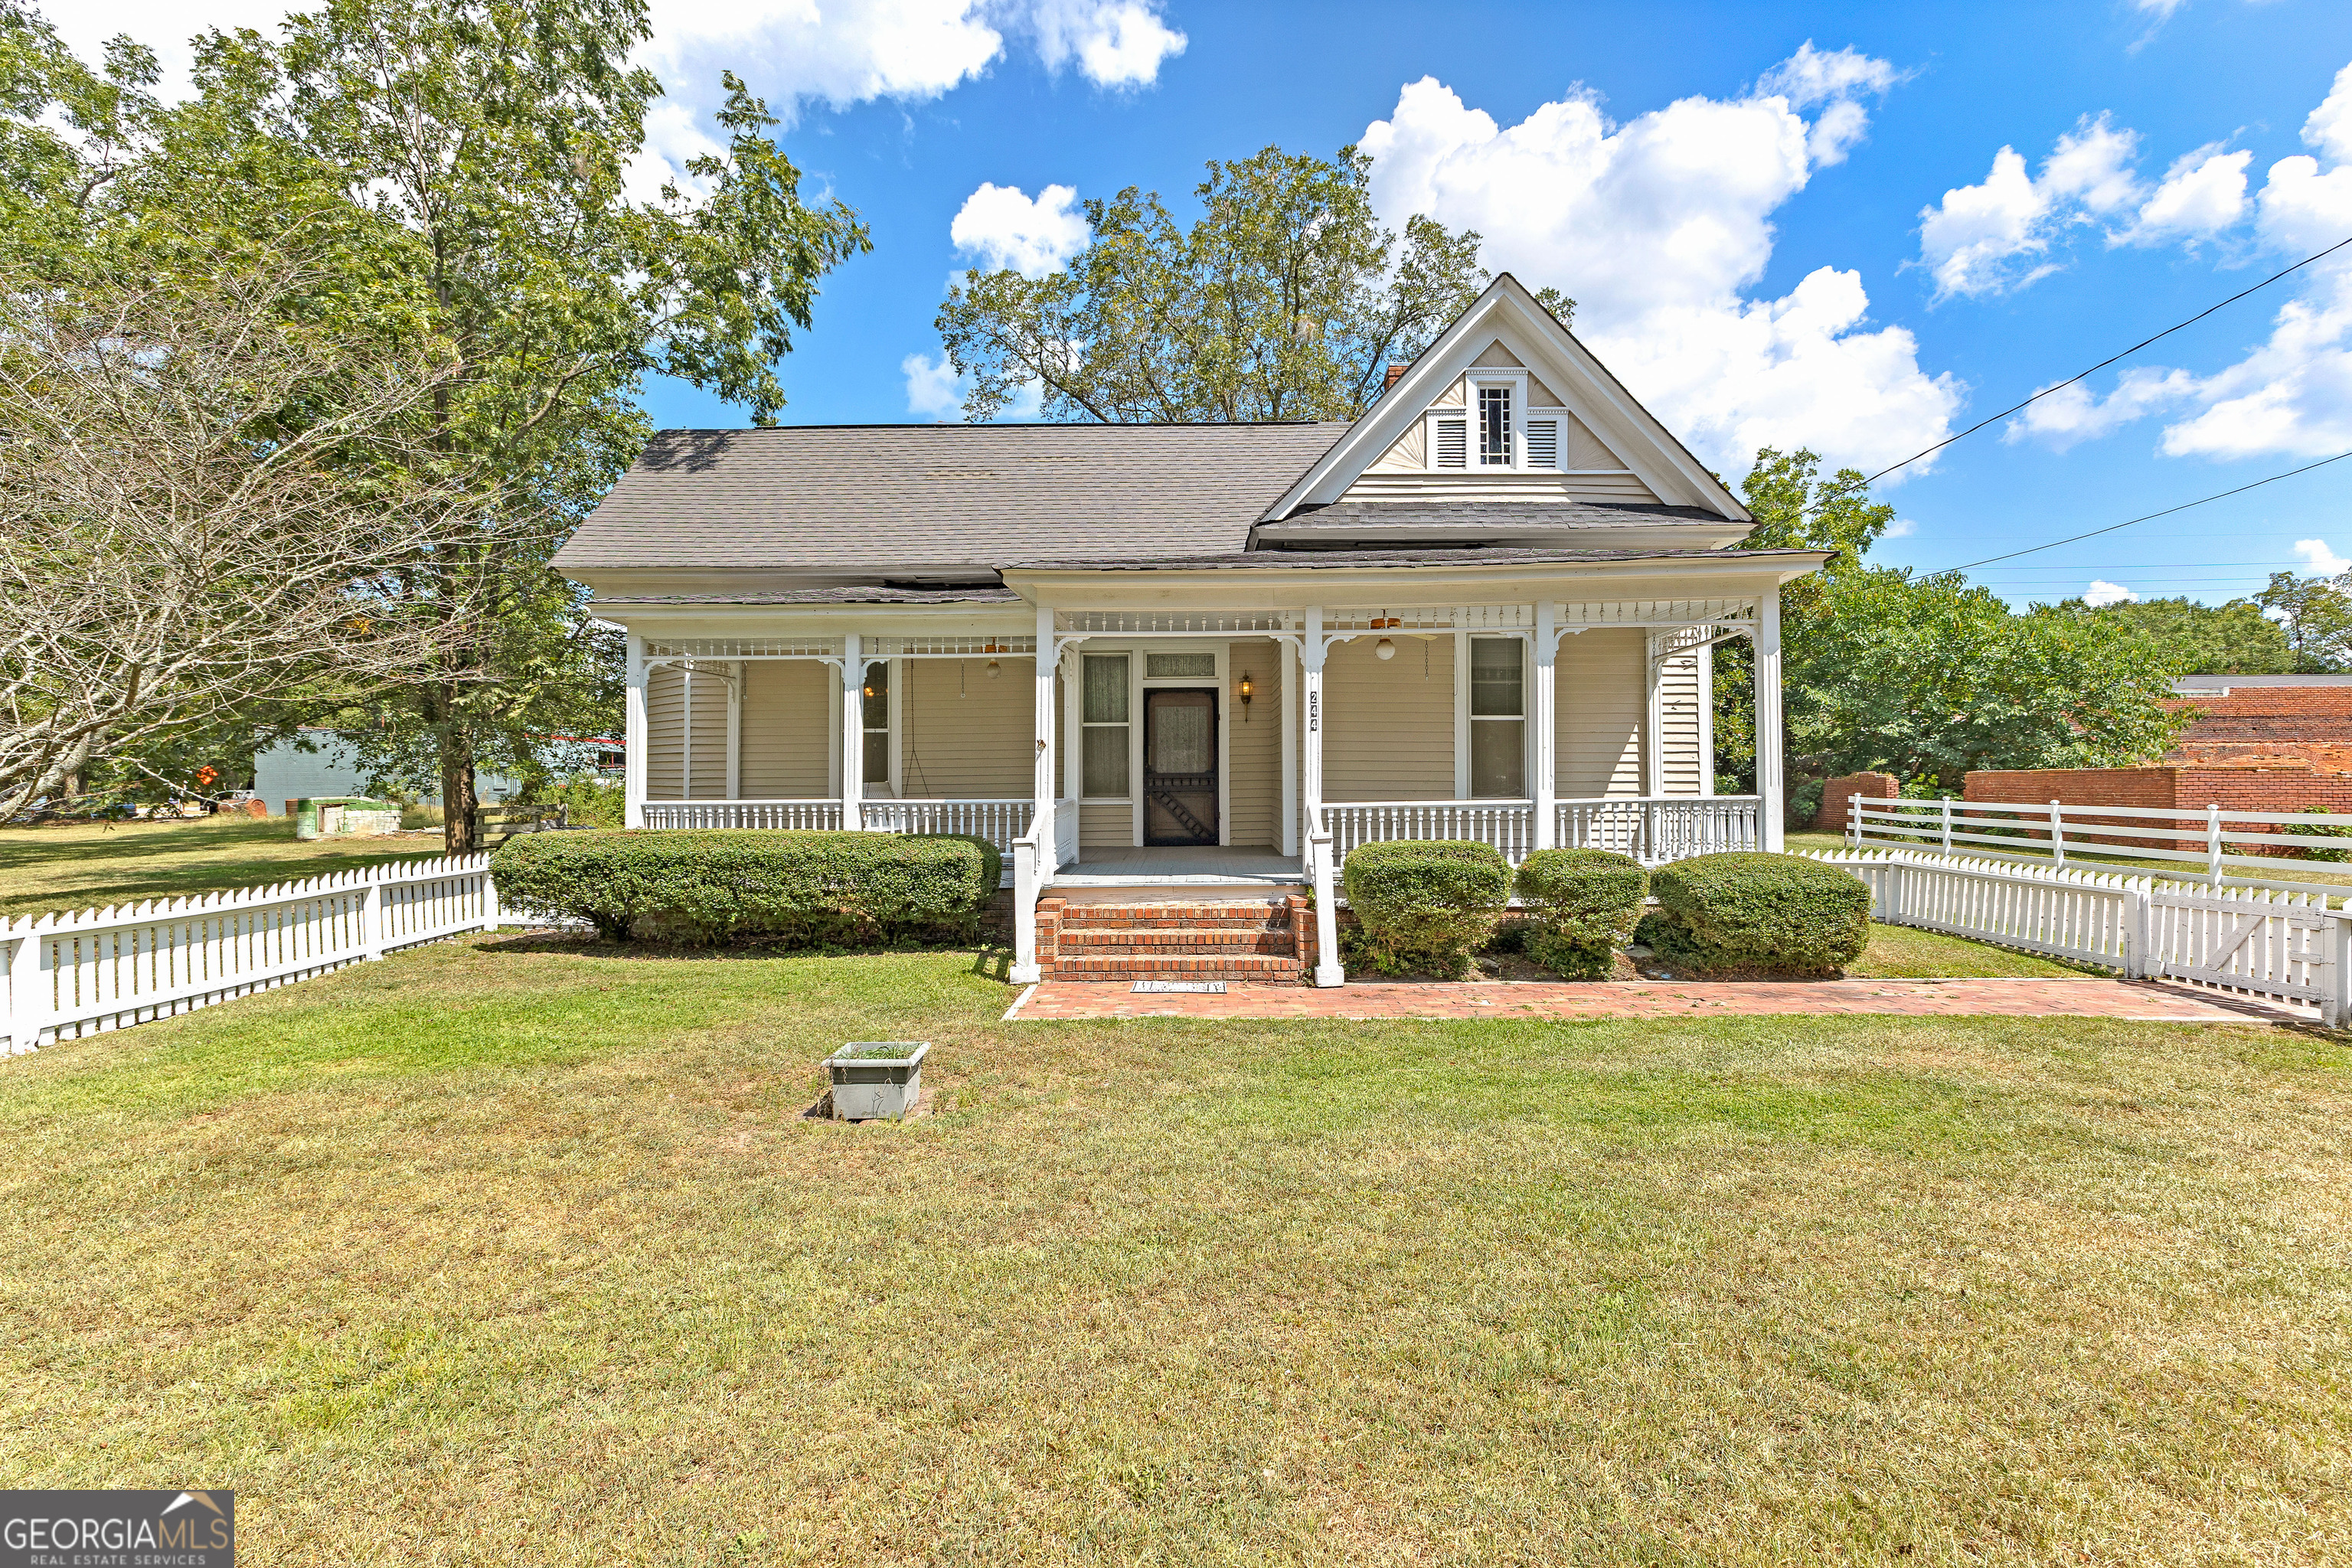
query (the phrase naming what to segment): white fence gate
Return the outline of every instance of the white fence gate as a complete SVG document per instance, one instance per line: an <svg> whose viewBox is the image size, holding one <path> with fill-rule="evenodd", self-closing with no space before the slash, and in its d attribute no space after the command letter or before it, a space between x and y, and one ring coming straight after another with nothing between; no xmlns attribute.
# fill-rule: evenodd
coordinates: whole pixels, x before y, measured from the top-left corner
<svg viewBox="0 0 2352 1568"><path fill-rule="evenodd" d="M478 853L383 865L281 884L87 910L0 921L0 1053L19 1054L57 1040L140 1024L312 977L402 948L522 920L502 915L489 875L489 855Z"/></svg>
<svg viewBox="0 0 2352 1568"><path fill-rule="evenodd" d="M2115 969L2127 976L2173 979L2255 995L2316 1004L2331 1027L2352 1022L2346 972L2352 963L2352 907L2331 905L2326 893L2275 888L2210 889L2147 877L1899 850L1845 850L1808 855L1853 872L1873 890L1873 919Z"/></svg>

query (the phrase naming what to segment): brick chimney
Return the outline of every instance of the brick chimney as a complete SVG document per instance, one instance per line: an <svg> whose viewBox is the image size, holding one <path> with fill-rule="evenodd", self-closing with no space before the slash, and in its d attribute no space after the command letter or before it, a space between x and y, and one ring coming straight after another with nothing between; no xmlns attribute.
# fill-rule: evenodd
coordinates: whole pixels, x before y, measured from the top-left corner
<svg viewBox="0 0 2352 1568"><path fill-rule="evenodd" d="M1402 363L1391 363L1386 367L1385 377L1382 389L1383 393L1391 388L1409 371L1410 365Z"/></svg>

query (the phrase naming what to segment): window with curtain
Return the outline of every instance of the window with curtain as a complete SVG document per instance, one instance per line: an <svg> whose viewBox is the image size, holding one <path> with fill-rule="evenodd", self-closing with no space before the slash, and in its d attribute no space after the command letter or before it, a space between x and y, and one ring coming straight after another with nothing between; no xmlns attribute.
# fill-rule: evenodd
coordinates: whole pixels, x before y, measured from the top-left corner
<svg viewBox="0 0 2352 1568"><path fill-rule="evenodd" d="M1129 662L1126 655L1090 655L1083 657L1082 729L1082 790L1085 797L1125 799L1129 795Z"/></svg>
<svg viewBox="0 0 2352 1568"><path fill-rule="evenodd" d="M875 661L866 665L862 691L864 745L863 780L869 784L887 784L890 778L889 710L889 662Z"/></svg>
<svg viewBox="0 0 2352 1568"><path fill-rule="evenodd" d="M1472 638L1470 646L1470 769L1472 795L1478 798L1524 798L1526 700L1523 644L1517 638Z"/></svg>

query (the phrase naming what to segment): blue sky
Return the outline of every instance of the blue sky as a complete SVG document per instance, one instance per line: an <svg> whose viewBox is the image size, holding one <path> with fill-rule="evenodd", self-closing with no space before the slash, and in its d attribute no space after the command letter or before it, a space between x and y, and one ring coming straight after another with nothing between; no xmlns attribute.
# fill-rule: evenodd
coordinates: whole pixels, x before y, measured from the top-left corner
<svg viewBox="0 0 2352 1568"><path fill-rule="evenodd" d="M2105 0L2085 5L1500 6L1212 5L1155 0L657 0L652 61L674 91L648 158L687 156L728 66L792 120L784 142L811 177L867 218L876 249L836 273L785 374L793 423L952 417L930 321L950 273L981 260L1046 267L1078 241L1071 204L1133 184L1185 197L1207 159L1363 143L1376 150L1375 199L1392 224L1415 209L1487 235L1489 261L1580 299L1576 328L1641 397L1736 482L1759 440L1812 445L1834 461L1879 468L2352 233L2351 9L2325 0ZM2047 400L2031 427L1987 429L1884 489L1904 520L1880 559L1935 569L2105 525L2352 447L2352 250L2093 378L2086 395ZM2352 461L2243 497L1975 574L2021 602L2091 587L2218 600L2257 588L2268 573L2352 559ZM100 5L57 18L79 43L121 29L152 41L205 23L267 26L283 0L211 0L211 4ZM741 415L686 386L654 384L646 405L661 424L740 425Z"/></svg>

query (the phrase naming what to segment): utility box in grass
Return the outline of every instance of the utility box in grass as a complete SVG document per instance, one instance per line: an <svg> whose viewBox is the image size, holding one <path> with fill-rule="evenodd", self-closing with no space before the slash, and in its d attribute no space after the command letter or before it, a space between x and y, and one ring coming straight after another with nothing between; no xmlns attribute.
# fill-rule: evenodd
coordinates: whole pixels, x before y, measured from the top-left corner
<svg viewBox="0 0 2352 1568"><path fill-rule="evenodd" d="M921 1065L930 1047L928 1042L849 1042L824 1063L830 1071L833 1114L837 1121L902 1120L919 1101Z"/></svg>

